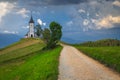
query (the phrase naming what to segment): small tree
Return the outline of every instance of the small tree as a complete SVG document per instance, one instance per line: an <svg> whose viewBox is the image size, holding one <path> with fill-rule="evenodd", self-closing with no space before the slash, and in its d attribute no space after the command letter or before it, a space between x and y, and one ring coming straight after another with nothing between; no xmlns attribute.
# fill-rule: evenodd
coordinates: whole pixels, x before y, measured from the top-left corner
<svg viewBox="0 0 120 80"><path fill-rule="evenodd" d="M40 24L36 25L35 30L36 28L36 34L39 38L42 34L42 29L40 25L38 25Z"/></svg>
<svg viewBox="0 0 120 80"><path fill-rule="evenodd" d="M59 23L55 22L51 22L49 28L50 26L51 35L50 40L47 45L47 48L54 48L57 44L59 40L60 40L62 35L62 30L61 32L62 27Z"/></svg>
<svg viewBox="0 0 120 80"><path fill-rule="evenodd" d="M43 39L46 43L47 45L50 40L50 36L51 38L50 34L50 30L47 28L45 28L42 33L43 35Z"/></svg>

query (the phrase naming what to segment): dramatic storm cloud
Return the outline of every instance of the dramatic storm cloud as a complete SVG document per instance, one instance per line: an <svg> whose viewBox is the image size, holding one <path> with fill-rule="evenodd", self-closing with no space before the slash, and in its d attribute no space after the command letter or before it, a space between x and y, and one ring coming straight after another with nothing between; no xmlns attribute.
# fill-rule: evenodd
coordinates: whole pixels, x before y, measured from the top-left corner
<svg viewBox="0 0 120 80"><path fill-rule="evenodd" d="M73 4L77 4L88 1L86 0L41 0L41 4L42 3L46 5L60 5ZM34 1L33 4L35 3Z"/></svg>

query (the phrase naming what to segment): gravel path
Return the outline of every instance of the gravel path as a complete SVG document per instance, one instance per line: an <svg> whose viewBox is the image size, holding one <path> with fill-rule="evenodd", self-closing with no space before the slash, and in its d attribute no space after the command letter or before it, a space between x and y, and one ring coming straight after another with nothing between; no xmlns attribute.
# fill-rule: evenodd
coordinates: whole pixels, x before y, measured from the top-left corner
<svg viewBox="0 0 120 80"><path fill-rule="evenodd" d="M60 59L59 74L59 79L57 80L120 80L120 74L119 74L115 72L114 72L98 62L88 57L79 51L75 48L70 46L64 45L63 44L63 49L61 53Z"/></svg>

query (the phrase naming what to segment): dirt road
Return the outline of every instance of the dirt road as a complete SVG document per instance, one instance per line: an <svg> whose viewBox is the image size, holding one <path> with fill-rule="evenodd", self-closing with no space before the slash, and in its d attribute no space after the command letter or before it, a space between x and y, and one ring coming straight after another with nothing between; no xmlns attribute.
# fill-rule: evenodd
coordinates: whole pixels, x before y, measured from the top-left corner
<svg viewBox="0 0 120 80"><path fill-rule="evenodd" d="M60 60L59 73L59 79L57 80L120 80L120 75L114 72L108 68L96 61L88 57L79 51L75 48L70 46L64 45L63 44L63 49L60 56Z"/></svg>

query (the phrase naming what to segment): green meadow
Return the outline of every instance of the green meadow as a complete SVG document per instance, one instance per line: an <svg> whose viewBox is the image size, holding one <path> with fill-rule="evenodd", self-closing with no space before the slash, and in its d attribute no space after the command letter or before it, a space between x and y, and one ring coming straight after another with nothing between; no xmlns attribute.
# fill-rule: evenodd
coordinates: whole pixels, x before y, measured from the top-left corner
<svg viewBox="0 0 120 80"><path fill-rule="evenodd" d="M58 46L57 48L50 50L44 50L43 52L42 48L45 46L44 42L39 39L23 39L16 43L5 48L0 50L0 80L57 80L58 76L58 72L59 58L60 52L62 48L63 47Z"/></svg>
<svg viewBox="0 0 120 80"><path fill-rule="evenodd" d="M105 47L87 47L83 46L75 45L75 47L87 55L95 59L96 60L100 61L100 62L109 67L117 71L118 72L120 72L120 46L115 46L111 47L113 46Z"/></svg>

